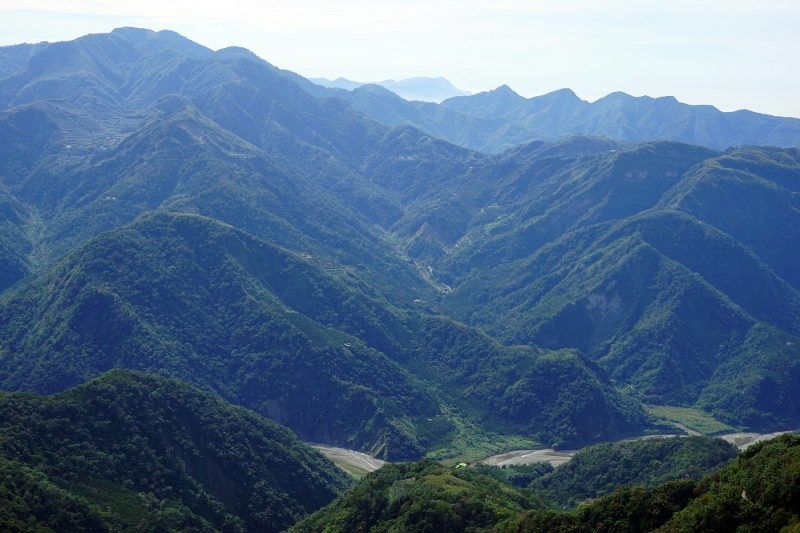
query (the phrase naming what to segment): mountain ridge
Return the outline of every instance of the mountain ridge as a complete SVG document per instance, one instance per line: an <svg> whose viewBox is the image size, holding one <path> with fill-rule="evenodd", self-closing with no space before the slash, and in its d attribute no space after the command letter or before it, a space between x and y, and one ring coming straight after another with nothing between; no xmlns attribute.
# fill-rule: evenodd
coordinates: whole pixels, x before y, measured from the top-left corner
<svg viewBox="0 0 800 533"><path fill-rule="evenodd" d="M9 273L0 301L3 386L52 392L81 382L117 364L183 377L289 425L304 438L370 451L385 457L473 457L513 446L575 445L663 428L643 411L643 402L698 409L737 428L782 429L797 424L798 314L798 149L742 148L721 152L673 141L625 142L598 136L574 136L554 142L531 141L495 155L465 149L404 123L387 126L352 107L343 98L235 47L214 52L172 34L129 29L40 49L19 73L0 81L1 89L24 103L0 114L3 270ZM464 135L506 127L500 118L477 118L430 103L410 104L383 88L368 86L349 93L378 108L390 102L395 114L425 110ZM567 118L578 96L566 89L532 103L501 87L509 102ZM617 94L603 104L612 107L629 99Z"/></svg>
<svg viewBox="0 0 800 533"><path fill-rule="evenodd" d="M423 101L439 103L448 98L455 96L468 95L472 93L454 87L448 80L443 77L432 78L428 77L414 77L396 81L392 79L365 83L353 81L340 77L334 80L329 80L325 78L309 78L310 81L327 88L340 89L350 91L366 85L374 85L381 86L408 101Z"/></svg>

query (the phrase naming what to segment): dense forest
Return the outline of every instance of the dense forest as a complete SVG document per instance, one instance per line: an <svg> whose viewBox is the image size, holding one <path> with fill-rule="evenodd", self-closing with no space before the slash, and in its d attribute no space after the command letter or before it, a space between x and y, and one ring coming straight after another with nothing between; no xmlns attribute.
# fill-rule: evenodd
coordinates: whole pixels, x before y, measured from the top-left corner
<svg viewBox="0 0 800 533"><path fill-rule="evenodd" d="M352 481L300 441L339 446L396 463L373 475L300 528L404 529L438 529L581 530L641 515L637 528L700 528L716 514L746 527L772 512L764 527L793 524L791 468L780 489L748 481L774 468L772 453L791 463L792 437L761 446L723 468L735 451L722 441L703 439L633 440L688 430L711 436L727 433L795 431L800 425L800 157L797 121L616 94L589 105L567 90L527 100L506 88L434 104L406 101L385 89L367 85L352 91L324 88L236 47L214 51L172 32L122 28L65 42L0 47L0 346L2 517L4 527L20 530L284 530L339 496ZM485 457L515 450L586 448L564 466L477 467ZM727 499L743 483L743 502Z"/></svg>
<svg viewBox="0 0 800 533"><path fill-rule="evenodd" d="M493 531L498 532L610 532L689 531L718 532L743 531L796 531L800 524L800 470L800 435L784 435L772 441L759 443L737 457L729 464L702 477L690 475L646 488L632 476L631 483L572 511L555 510L546 493L512 488L498 480L497 469L447 468L429 462L386 466L368 476L345 496L296 525L291 531L306 532L386 532L390 531L431 532ZM675 465L703 447L699 440L669 454ZM584 455L584 463L592 456L600 461L614 459L607 446ZM649 457L646 453L641 456L631 455L630 460L642 471ZM720 451L720 444L712 442L705 452L707 458ZM651 442L637 445L641 448L652 446Z"/></svg>
<svg viewBox="0 0 800 533"><path fill-rule="evenodd" d="M346 488L351 481L318 452L298 441L288 429L182 382L126 370L116 370L63 393L45 397L21 393L4 393L0 398L0 458L3 475L0 490L0 529L24 531L48 528L58 531L151 531L174 530L207 531L281 531L307 513L325 505Z"/></svg>

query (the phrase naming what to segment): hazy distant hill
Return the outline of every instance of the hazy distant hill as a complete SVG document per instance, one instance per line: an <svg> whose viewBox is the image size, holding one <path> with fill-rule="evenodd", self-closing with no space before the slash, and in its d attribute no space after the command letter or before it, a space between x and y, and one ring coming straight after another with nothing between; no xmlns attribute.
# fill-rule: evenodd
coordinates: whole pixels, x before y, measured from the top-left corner
<svg viewBox="0 0 800 533"><path fill-rule="evenodd" d="M454 87L449 81L442 77L435 78L421 77L414 77L398 81L390 80L371 82L369 83L384 87L408 101L422 101L439 103L446 99L458 96L470 95L472 93ZM323 78L309 78L313 82L324 87L344 89L350 91L367 84L348 80L340 77L335 80L330 80Z"/></svg>
<svg viewBox="0 0 800 533"><path fill-rule="evenodd" d="M800 119L769 116L748 111L722 112L711 106L694 106L683 104L671 97L655 98L630 96L623 93L613 93L593 103L580 100L569 88L527 99L505 86L484 93L450 98L438 104L428 101L409 101L373 85L363 85L346 89L337 89L313 94L342 97L359 110L387 125L406 124L464 147L489 153L497 153L533 140L553 141L577 134L602 136L623 141L672 140L700 145L715 149L752 145L787 147L800 144Z"/></svg>
<svg viewBox="0 0 800 533"><path fill-rule="evenodd" d="M471 96L454 97L441 103L445 106L478 118L501 119L527 129L531 134L531 139L553 140L575 134L606 136L623 141L671 140L701 145L714 149L723 149L733 146L753 145L787 147L800 145L800 119L777 117L746 111L722 112L709 105L697 106L680 103L673 97L652 98L648 97L633 97L621 92L612 93L592 103L580 99L571 90L566 89L527 99L516 94L508 86L504 85L494 90Z"/></svg>

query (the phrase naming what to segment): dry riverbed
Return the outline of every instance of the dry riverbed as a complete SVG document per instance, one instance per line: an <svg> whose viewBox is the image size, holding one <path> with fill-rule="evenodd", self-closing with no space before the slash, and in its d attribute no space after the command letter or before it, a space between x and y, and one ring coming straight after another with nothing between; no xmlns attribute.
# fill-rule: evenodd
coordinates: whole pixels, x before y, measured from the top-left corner
<svg viewBox="0 0 800 533"><path fill-rule="evenodd" d="M752 433L735 433L723 435L720 435L721 438L735 445L739 450L743 450L752 445L765 440L769 440L785 433L791 433L791 431L781 431L783 432L778 432L766 434Z"/></svg>
<svg viewBox="0 0 800 533"><path fill-rule="evenodd" d="M361 452L335 447L322 445L312 444L312 446L324 454L340 468L349 474L361 479L367 474L381 467L385 462Z"/></svg>
<svg viewBox="0 0 800 533"><path fill-rule="evenodd" d="M532 464L538 462L549 462L553 467L557 467L567 462L575 453L575 451L556 451L552 449L542 449L538 450L516 450L492 456L479 462L489 465L500 467L504 466Z"/></svg>
<svg viewBox="0 0 800 533"><path fill-rule="evenodd" d="M557 451L553 449L540 449L538 450L516 450L488 457L480 461L481 463L498 467L516 465L524 465L539 462L549 462L553 467L557 467L569 461L576 451L572 450ZM329 446L313 444L313 446L323 453L345 472L359 478L381 467L385 462L361 452ZM753 433L734 433L718 436L735 445L742 450L758 442L771 439L789 431L765 434ZM676 435L654 435L639 438L668 438ZM690 429L687 433L694 434Z"/></svg>

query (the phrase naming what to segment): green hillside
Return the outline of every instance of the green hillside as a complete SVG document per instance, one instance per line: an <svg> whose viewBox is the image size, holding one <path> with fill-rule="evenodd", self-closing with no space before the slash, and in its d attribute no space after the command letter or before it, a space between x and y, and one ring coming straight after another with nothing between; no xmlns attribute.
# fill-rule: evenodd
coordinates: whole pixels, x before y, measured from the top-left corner
<svg viewBox="0 0 800 533"><path fill-rule="evenodd" d="M458 430L449 422L434 420L446 404L493 430L528 436L549 444L575 444L637 431L646 423L643 409L619 394L589 362L573 353L502 347L476 330L445 319L404 311L361 291L357 273L329 274L311 261L208 218L163 213L146 216L130 226L99 235L69 255L51 271L0 296L0 376L3 388L51 393L73 386L117 366L182 378L289 426L304 439L369 450L389 459L412 457L448 444L448 437ZM427 438L429 421L438 429Z"/></svg>
<svg viewBox="0 0 800 533"><path fill-rule="evenodd" d="M298 442L291 432L251 412L183 383L134 372L117 370L63 393L46 397L8 392L0 395L0 528L10 531L140 531L281 531L304 515L328 503L349 485L347 477L316 451Z"/></svg>
<svg viewBox="0 0 800 533"><path fill-rule="evenodd" d="M364 478L349 493L297 524L292 530L306 532L382 531L567 532L621 531L630 533L655 531L762 531L766 532L795 531L800 524L797 493L800 476L800 436L785 435L770 441L763 442L736 456L728 444L708 439L674 439L670 441L629 443L587 449L568 463L533 482L534 487L549 486L545 492L514 488L503 481L505 472L494 467L472 468L446 468L431 462L386 466ZM611 493L568 512L550 509L554 504L547 496L573 497L572 504L594 491ZM696 476L659 484L653 483L659 475ZM615 478L617 482L626 479L632 484L612 489ZM713 471L699 479L701 470ZM599 463L604 461L611 463L609 470ZM580 487L581 480L586 480L590 485Z"/></svg>
<svg viewBox="0 0 800 533"><path fill-rule="evenodd" d="M292 532L354 532L402 531L413 532L436 531L446 532L491 531L494 525L538 504L537 500L528 492L518 490L474 469L444 468L436 463L424 461L419 463L385 466L367 476L346 495L324 509L312 515L292 528Z"/></svg>
<svg viewBox="0 0 800 533"><path fill-rule="evenodd" d="M793 191L800 177L793 150L742 149L690 165L712 154L690 147L658 143L629 150L607 152L587 157L535 155L521 167L505 167L506 182L481 181L495 196L482 195L485 211L465 220L451 254L430 260L437 275L454 289L442 303L453 315L509 344L533 343L546 348L575 348L608 371L612 380L646 403L701 407L732 426L776 429L796 427L800 419L791 399L796 395L798 314L800 300L789 265L794 253ZM737 173L776 197L775 204L762 205L757 192L743 194L727 181L706 186L722 171L719 166L745 168ZM517 185L524 175L526 187Z"/></svg>
<svg viewBox="0 0 800 533"><path fill-rule="evenodd" d="M800 426L800 155L797 148L727 146L791 139L793 122L684 106L671 99L633 98L617 93L590 105L566 90L529 100L506 88L441 105L406 102L375 87L327 91L238 47L213 51L172 32L124 28L69 41L0 49L0 390L58 395L120 368L180 380L289 428L302 440L364 451L387 461L434 459L452 465L509 451L551 447L562 450L673 430L670 421L693 420L709 432L794 430ZM381 505L385 516L347 515L378 528L427 527L426 516L446 509L446 528L528 527L528 519L578 524L617 505L659 508L643 522L655 528L707 489L683 480L649 489L623 489L572 515L537 514L515 521L530 506L564 506L610 493L619 483L653 485L685 474L699 475L722 462L730 450L687 440L611 446L586 452L589 463L549 473L541 466L514 473L454 470L429 463L390 467L379 494L362 493ZM29 516L56 521L60 503L68 512L62 529L131 527L133 518L223 530L226 518L180 502L142 477L101 478L137 511L106 511L104 505L65 485L68 474L4 455L9 496L41 494L13 501L11 519L24 530ZM287 527L323 503L288 506L271 517ZM208 489L229 514L247 526L251 510L225 507L244 498ZM505 477L541 484L539 498L501 484ZM481 503L461 519L459 508L476 494ZM384 493L399 481L409 481L394 500ZM202 449L198 462L217 453Z"/></svg>
<svg viewBox="0 0 800 533"><path fill-rule="evenodd" d="M653 488L667 481L689 478L697 480L725 465L739 455L736 447L721 439L711 439L703 437L677 437L665 439L647 439L600 444L579 450L569 461L552 472L533 480L528 486L534 491L567 508L577 507L579 503L608 495L621 486Z"/></svg>
<svg viewBox="0 0 800 533"><path fill-rule="evenodd" d="M355 291L307 260L210 219L193 215L151 215L134 225L99 236L75 252L45 275L3 296L0 318L3 388L51 393L71 387L118 366L183 378L292 427L303 439L344 444L355 448L394 448L389 456L417 453L402 430L396 429L398 444L380 435L400 424L400 418L436 414L438 405L396 363L344 331L367 331L376 346L388 341L382 330L391 327L391 314L378 321L385 308L355 295ZM332 323L339 325L344 332L326 327Z"/></svg>
<svg viewBox="0 0 800 533"><path fill-rule="evenodd" d="M798 145L799 119L775 117L744 110L723 113L711 105L686 105L671 96L656 98L646 96L634 97L622 92L613 92L591 103L581 99L569 88L530 98L524 98L504 84L496 89L468 96L458 96L443 101L442 106L477 119L489 119L499 122L502 128L523 130L527 139L553 140L576 134L606 136L625 141L669 140L706 146L713 149L724 149L732 146L755 145L788 147Z"/></svg>
<svg viewBox="0 0 800 533"><path fill-rule="evenodd" d="M699 483L691 480L666 483L649 490L640 488L620 488L612 494L568 514L550 512L527 512L496 531L535 532L545 531L555 532L626 531L630 532L661 531L689 532L770 531L796 531L800 525L797 490L800 479L800 438L796 435L784 435L773 440L760 443L743 452L730 464L703 478Z"/></svg>

